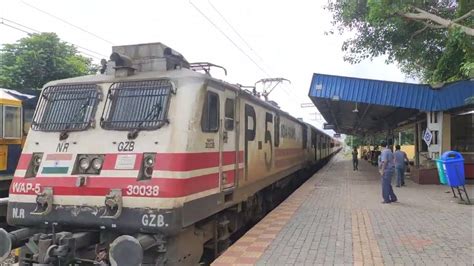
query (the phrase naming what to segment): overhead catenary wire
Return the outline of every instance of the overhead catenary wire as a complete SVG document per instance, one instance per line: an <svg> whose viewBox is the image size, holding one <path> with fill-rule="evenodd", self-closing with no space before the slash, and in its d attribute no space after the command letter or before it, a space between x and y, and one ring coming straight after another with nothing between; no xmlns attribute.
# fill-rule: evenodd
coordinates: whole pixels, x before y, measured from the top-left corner
<svg viewBox="0 0 474 266"><path fill-rule="evenodd" d="M1 24L3 25L14 29L20 31L29 35L31 35L31 33L27 31L23 30L19 28L4 22L5 21L0 21L0 25Z"/></svg>
<svg viewBox="0 0 474 266"><path fill-rule="evenodd" d="M213 9L221 18L232 30L245 44L255 55L260 61L264 62L263 58L255 51L245 39L232 25L218 9L214 6L210 0L208 0L209 5L213 8Z"/></svg>
<svg viewBox="0 0 474 266"><path fill-rule="evenodd" d="M20 31L29 35L29 36L33 35L33 33L26 31L14 26L4 22L0 22L0 24L14 29ZM102 58L92 54L85 52L81 51L77 51L82 54L96 59L101 60Z"/></svg>
<svg viewBox="0 0 474 266"><path fill-rule="evenodd" d="M210 0L207 1L212 8L229 27L241 40L256 57L263 63L270 72L273 72L268 66L261 56L257 53L245 39L237 30L225 17L212 3ZM292 94L283 86L282 89L285 94L294 100L298 101L302 101L296 95ZM204 15L202 11L200 13L206 17L211 24L216 24L212 22L211 22L209 17ZM269 78L270 76L267 72L264 72ZM223 33L228 39L229 39L229 37ZM189 1L192 5L191 0Z"/></svg>
<svg viewBox="0 0 474 266"><path fill-rule="evenodd" d="M5 17L0 17L0 24L2 24L6 26L23 32L31 36L33 34L32 32L39 34L42 32L40 31L35 29L24 25L9 19L3 18ZM90 56L97 59L107 58L107 56L103 54L78 45L67 41L65 41L65 42L74 46L80 49L90 52L90 53L85 52L81 51L77 51L85 55ZM31 31L26 31L22 29L21 29L17 27L21 27L29 30ZM102 58L96 56L98 55L102 57ZM5 23L6 20L9 23ZM10 24L14 24L16 26L14 26ZM92 53L96 55L89 54Z"/></svg>
<svg viewBox="0 0 474 266"><path fill-rule="evenodd" d="M37 30L24 25L11 20L7 19L3 17L0 17L0 18L3 24L4 21L6 21L13 24L17 25L23 28L27 29L36 33L40 33L41 32Z"/></svg>
<svg viewBox="0 0 474 266"><path fill-rule="evenodd" d="M237 44L216 24L200 9L190 0L187 2L192 6L216 29L229 41L257 67L263 73L268 77L270 77L270 76L255 60L251 57Z"/></svg>
<svg viewBox="0 0 474 266"><path fill-rule="evenodd" d="M40 12L56 19L62 22L79 30L84 32L101 40L111 45L114 45L114 43L102 37L74 24L64 19L50 13L41 9L22 0L21 2L27 6L36 10Z"/></svg>
<svg viewBox="0 0 474 266"><path fill-rule="evenodd" d="M223 35L225 36L228 41L229 41L250 60L268 77L272 76L266 71L249 55L238 45L215 23L201 10L190 0L189 1L189 2L206 20ZM284 93L288 95L289 97L295 99L293 100L299 101L294 95L290 93L284 88L283 89ZM223 15L214 7L213 7L220 16L223 17ZM229 26L229 27L233 28L230 24L229 22L224 19ZM252 49L248 44L247 46L251 49Z"/></svg>

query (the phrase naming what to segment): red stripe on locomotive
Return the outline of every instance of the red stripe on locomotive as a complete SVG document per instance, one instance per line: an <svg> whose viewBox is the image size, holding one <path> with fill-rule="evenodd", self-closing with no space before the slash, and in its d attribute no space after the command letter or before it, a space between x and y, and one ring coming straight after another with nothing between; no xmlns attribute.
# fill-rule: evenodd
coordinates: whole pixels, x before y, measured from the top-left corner
<svg viewBox="0 0 474 266"><path fill-rule="evenodd" d="M110 189L122 189L125 196L153 197L149 195L131 195L127 193L128 186L159 186L159 194L155 197L164 198L182 197L218 187L219 183L219 173L210 174L183 179L169 178L154 178L144 181L139 181L135 178L123 178L97 177L89 178L85 186L81 187L76 187L76 177L40 177L32 179L16 179L10 188L10 194L36 195L33 189L26 192L14 191L14 187L18 187L21 183L28 184L32 184L33 188L37 183L42 187L53 187L54 195L79 196L106 196L110 191Z"/></svg>
<svg viewBox="0 0 474 266"><path fill-rule="evenodd" d="M20 170L27 170L28 167L32 157L32 154L28 154L22 153L20 157L17 165L17 169Z"/></svg>
<svg viewBox="0 0 474 266"><path fill-rule="evenodd" d="M207 152L205 153L158 153L156 156L156 163L155 170L170 171L189 171L214 167L218 167L219 163L219 152ZM117 154L106 154L104 159L103 170L120 170L115 168L117 156L123 154ZM18 170L27 170L32 156L32 154L23 153L20 158L17 167ZM236 163L236 151L228 151L223 153L223 165L227 165ZM72 160L72 154L64 154L64 156L59 156L60 154L48 154L45 160ZM124 153L123 155L137 155L133 170L139 170L143 155L142 153ZM238 162L243 162L243 151L239 151Z"/></svg>
<svg viewBox="0 0 474 266"><path fill-rule="evenodd" d="M219 152L207 152L203 153L158 153L156 156L156 164L154 168L155 170L168 171L189 171L208 168L217 167L219 166ZM222 157L223 161L222 165L227 165L236 163L236 151L228 151L223 153ZM243 162L243 153L241 150L239 153L239 162Z"/></svg>

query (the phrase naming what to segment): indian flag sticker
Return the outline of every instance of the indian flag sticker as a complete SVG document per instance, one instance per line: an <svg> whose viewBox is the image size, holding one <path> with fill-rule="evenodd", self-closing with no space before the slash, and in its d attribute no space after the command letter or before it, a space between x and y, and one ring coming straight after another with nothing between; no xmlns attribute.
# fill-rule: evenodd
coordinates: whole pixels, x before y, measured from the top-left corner
<svg viewBox="0 0 474 266"><path fill-rule="evenodd" d="M72 154L48 154L45 159L43 163L42 174L67 174L70 166L72 158Z"/></svg>

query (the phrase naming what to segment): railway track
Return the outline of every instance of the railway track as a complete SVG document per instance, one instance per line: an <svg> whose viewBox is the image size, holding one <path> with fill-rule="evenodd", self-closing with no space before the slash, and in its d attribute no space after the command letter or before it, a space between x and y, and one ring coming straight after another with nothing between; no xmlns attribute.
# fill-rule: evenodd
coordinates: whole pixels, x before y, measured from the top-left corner
<svg viewBox="0 0 474 266"><path fill-rule="evenodd" d="M6 218L8 199L8 192L11 181L13 177L8 175L0 175L0 228L7 228Z"/></svg>
<svg viewBox="0 0 474 266"><path fill-rule="evenodd" d="M8 198L0 198L0 228L7 228L8 226L6 222L6 214L7 210Z"/></svg>

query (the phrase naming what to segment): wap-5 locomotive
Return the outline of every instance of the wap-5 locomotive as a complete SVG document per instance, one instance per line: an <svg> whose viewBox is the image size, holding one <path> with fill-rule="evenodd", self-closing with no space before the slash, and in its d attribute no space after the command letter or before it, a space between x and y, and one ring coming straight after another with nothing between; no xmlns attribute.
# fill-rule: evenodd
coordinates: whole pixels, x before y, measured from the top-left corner
<svg viewBox="0 0 474 266"><path fill-rule="evenodd" d="M11 185L7 221L20 229L9 233L0 228L0 255L4 260L13 248L20 248L20 265L63 265L72 263L106 265L161 265L196 264L207 256L218 254L229 245L232 234L250 222L262 217L275 203L317 165L325 161L340 148L339 143L315 128L292 117L275 106L234 85L212 78L208 72L209 64L190 64L178 53L160 43L113 47L112 59L103 65L102 74L86 76L50 82L43 88L28 137Z"/></svg>

